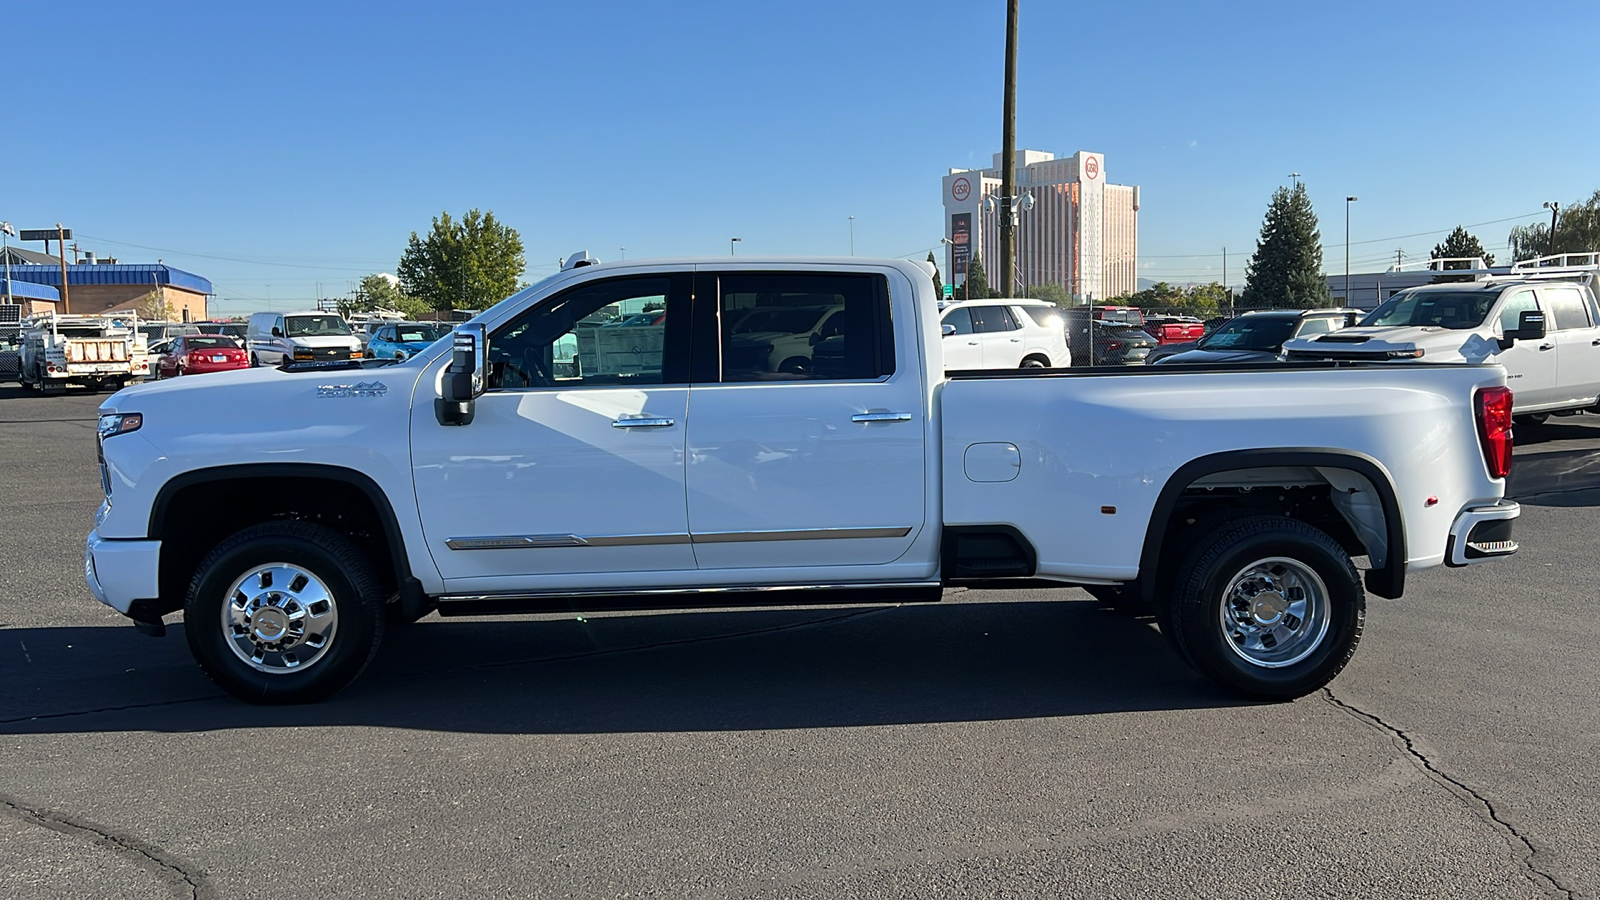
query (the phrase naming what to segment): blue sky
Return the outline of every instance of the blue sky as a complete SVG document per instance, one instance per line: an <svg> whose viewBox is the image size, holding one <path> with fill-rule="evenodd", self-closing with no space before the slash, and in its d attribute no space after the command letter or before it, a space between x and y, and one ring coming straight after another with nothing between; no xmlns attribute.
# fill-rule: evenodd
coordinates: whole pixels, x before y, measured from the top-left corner
<svg viewBox="0 0 1600 900"><path fill-rule="evenodd" d="M9 129L0 216L23 229L68 224L82 248L130 262L162 260L213 279L225 313L305 305L375 271L392 271L408 236L443 210L490 209L524 236L531 281L580 248L603 258L725 253L738 235L741 254L848 254L852 214L857 256L924 255L941 237L940 176L950 167L983 166L999 148L1004 1L680 3L141 3L9 4L4 29ZM1352 270L1375 271L1399 249L1415 259L1460 223L1497 251L1514 223L1538 221L1541 202L1582 200L1600 187L1600 112L1589 45L1600 30L1600 4L1376 3L1021 2L1017 146L1065 153L1103 151L1109 181L1141 185L1140 275L1178 281L1219 278L1223 246L1238 284L1272 190L1300 171L1321 220L1328 271L1343 271L1344 197L1354 193Z"/></svg>

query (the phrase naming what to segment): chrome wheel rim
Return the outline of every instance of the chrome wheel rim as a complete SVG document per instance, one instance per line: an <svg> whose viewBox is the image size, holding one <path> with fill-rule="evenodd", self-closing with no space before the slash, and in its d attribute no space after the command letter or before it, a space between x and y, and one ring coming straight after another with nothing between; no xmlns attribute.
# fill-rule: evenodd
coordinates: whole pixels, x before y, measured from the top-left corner
<svg viewBox="0 0 1600 900"><path fill-rule="evenodd" d="M1321 645L1329 628L1329 603L1327 586L1312 568L1294 559L1275 557L1255 561L1243 567L1229 582L1220 603L1219 622L1226 644L1238 656L1251 665L1267 668L1278 668L1292 665L1305 659Z"/></svg>
<svg viewBox="0 0 1600 900"><path fill-rule="evenodd" d="M230 650L247 665L268 675L304 671L325 657L334 639L338 622L337 603L331 591L317 576L302 567L288 563L276 562L254 566L231 585L220 621Z"/></svg>

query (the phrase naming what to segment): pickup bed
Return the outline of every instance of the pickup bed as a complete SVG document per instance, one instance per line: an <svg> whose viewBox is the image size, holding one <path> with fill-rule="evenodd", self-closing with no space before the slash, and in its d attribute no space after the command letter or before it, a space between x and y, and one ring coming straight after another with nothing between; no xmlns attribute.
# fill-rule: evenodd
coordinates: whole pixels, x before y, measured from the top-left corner
<svg viewBox="0 0 1600 900"><path fill-rule="evenodd" d="M1520 507L1502 498L1510 462L1510 394L1499 366L1311 363L1247 369L1186 366L945 372L933 282L922 265L903 261L727 259L576 265L502 302L404 363L351 362L241 371L125 389L102 405L98 434L105 496L86 544L86 574L93 594L154 635L181 609L193 654L217 684L253 703L322 698L355 678L375 653L386 624L428 614L937 601L945 588L1080 585L1115 606L1149 608L1183 659L1224 686L1257 698L1295 698L1328 683L1352 656L1362 631L1366 591L1399 598L1410 570L1488 561L1516 551L1510 532ZM842 308L827 367L773 372L769 354L735 338L729 325L756 310ZM664 311L655 325L609 324L646 309Z"/></svg>

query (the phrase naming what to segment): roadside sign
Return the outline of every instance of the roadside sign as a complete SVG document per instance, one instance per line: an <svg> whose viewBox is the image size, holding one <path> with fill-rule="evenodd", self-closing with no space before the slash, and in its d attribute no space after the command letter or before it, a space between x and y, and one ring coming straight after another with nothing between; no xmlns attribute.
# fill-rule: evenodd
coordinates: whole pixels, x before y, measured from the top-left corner
<svg viewBox="0 0 1600 900"><path fill-rule="evenodd" d="M20 230L19 240L23 242L40 241L56 241L60 239L72 240L72 229L41 229L39 230Z"/></svg>
<svg viewBox="0 0 1600 900"><path fill-rule="evenodd" d="M943 296L947 298L953 298L954 287L950 284L943 284L942 286Z"/></svg>

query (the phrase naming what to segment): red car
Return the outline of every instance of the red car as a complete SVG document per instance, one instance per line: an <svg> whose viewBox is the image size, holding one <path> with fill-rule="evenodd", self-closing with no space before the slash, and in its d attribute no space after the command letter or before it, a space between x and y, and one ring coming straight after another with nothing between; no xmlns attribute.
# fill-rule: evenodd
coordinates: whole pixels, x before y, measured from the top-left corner
<svg viewBox="0 0 1600 900"><path fill-rule="evenodd" d="M249 360L245 350L233 339L224 335L192 334L178 336L172 340L167 350L158 358L156 366L156 378L163 378L248 368Z"/></svg>

